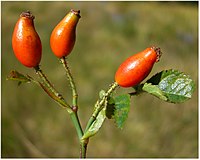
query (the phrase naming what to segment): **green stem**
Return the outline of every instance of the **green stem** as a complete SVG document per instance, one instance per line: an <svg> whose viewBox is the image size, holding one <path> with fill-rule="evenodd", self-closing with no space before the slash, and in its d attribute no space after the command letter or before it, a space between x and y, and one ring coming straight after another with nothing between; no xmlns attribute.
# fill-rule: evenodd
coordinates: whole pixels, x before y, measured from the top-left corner
<svg viewBox="0 0 200 160"><path fill-rule="evenodd" d="M68 80L69 81L72 92L72 109L75 111L71 114L70 115L77 132L79 138L80 144L80 158L86 158L86 153L88 141L82 141L81 139L83 135L83 131L81 127L80 121L79 121L77 113L78 109L78 96L75 83L71 73L65 57L61 57L63 58L60 58L60 61L65 69Z"/></svg>
<svg viewBox="0 0 200 160"><path fill-rule="evenodd" d="M72 92L73 99L72 102L72 106L76 106L77 108L78 104L77 106L78 96L75 84L71 73L69 67L67 63L67 61L65 57L61 57L63 58L60 58L60 60L62 64L65 69L67 77L69 81Z"/></svg>
<svg viewBox="0 0 200 160"><path fill-rule="evenodd" d="M95 120L98 115L99 112L103 109L102 107L105 102L112 93L118 86L119 85L115 82L111 84L109 88L105 94L101 99L96 102L94 109L94 111L88 122L86 126L86 128L84 132L86 132Z"/></svg>
<svg viewBox="0 0 200 160"><path fill-rule="evenodd" d="M70 83L71 88L73 97L72 103L72 107L66 103L64 99L61 94L59 94L51 83L46 76L42 71L39 66L35 67L36 72L40 77L43 81L47 88L43 85L40 82L40 85L49 95L52 98L58 103L62 106L66 108L70 114L70 116L75 128L79 139L80 145L80 157L82 158L86 158L86 152L87 148L88 140L81 140L81 139L83 135L83 131L78 117L77 110L78 112L78 107L77 103L78 95L77 93L75 84L69 68L67 65L67 63L65 57L64 57L60 59L66 71L67 76ZM47 91L50 90L51 92Z"/></svg>
<svg viewBox="0 0 200 160"><path fill-rule="evenodd" d="M73 78L70 71L66 61L65 58L62 58L61 61L63 65L66 70L67 75L69 80L72 91L73 97L73 102L72 107L67 103L65 101L61 94L59 94L51 83L46 76L42 71L39 66L37 66L34 68L36 71L36 72L43 81L44 85L42 83L35 81L34 82L41 86L46 93L60 105L65 108L67 109L67 110L70 114L70 116L75 128L79 139L80 145L80 157L82 158L86 158L86 152L88 141L84 140L85 141L81 140L81 139L83 135L83 131L78 117L77 110L78 112L77 100L78 96Z"/></svg>
<svg viewBox="0 0 200 160"><path fill-rule="evenodd" d="M75 108L74 112L71 113L70 116L74 125L79 139L80 145L80 158L86 158L86 154L87 148L88 140L83 140L81 139L83 135L83 130L82 130L80 122L77 114L77 110Z"/></svg>
<svg viewBox="0 0 200 160"><path fill-rule="evenodd" d="M110 95L119 85L118 86L117 82L113 82L110 86L106 93L106 96L110 96Z"/></svg>
<svg viewBox="0 0 200 160"><path fill-rule="evenodd" d="M80 158L86 158L87 147L89 140L90 139L85 139L87 140L81 141L80 146Z"/></svg>
<svg viewBox="0 0 200 160"><path fill-rule="evenodd" d="M83 135L83 130L82 130L80 122L78 117L77 112L72 112L70 115L71 118L77 132L77 134L80 141Z"/></svg>

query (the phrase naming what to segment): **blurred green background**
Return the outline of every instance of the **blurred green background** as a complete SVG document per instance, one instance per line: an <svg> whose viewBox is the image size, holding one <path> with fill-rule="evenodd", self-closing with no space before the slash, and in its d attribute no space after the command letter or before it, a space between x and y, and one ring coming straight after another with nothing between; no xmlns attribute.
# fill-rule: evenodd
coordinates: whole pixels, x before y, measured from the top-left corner
<svg viewBox="0 0 200 160"><path fill-rule="evenodd" d="M35 16L35 27L41 38L43 46L43 54L41 62L41 66L43 70L61 93L69 100L71 96L69 86L67 83L64 70L50 50L49 39L51 32L55 26L65 15L72 8L81 10L81 18L77 27L77 40L73 52L68 58L77 87L79 95L79 113L82 125L85 126L92 113L94 104L98 97L98 92L102 89L107 89L109 84L114 80L115 72L121 62L131 55L143 50L151 45L155 45L161 47L163 54L160 62L155 65L149 77L158 72L165 69L178 69L190 75L196 84L196 89L192 99L182 104L172 104L164 102L150 95L146 94L132 98L131 103L131 108L128 119L123 130L118 129L112 121L107 120L98 134L90 139L87 155L89 157L100 157L105 158L118 157L122 158L135 157L188 157L193 158L198 157L198 71L198 2L38 2L1 2L1 31L2 81L2 119L1 132L2 157L78 157L79 153L79 146L75 130L67 112L59 107L37 86L30 84L25 84L18 87L16 82L10 81L6 81L6 77L11 70L17 70L21 72L35 77L34 70L26 68L17 61L13 53L11 43L11 39L14 26L22 11L30 10ZM129 91L129 89L119 89L118 94Z"/></svg>

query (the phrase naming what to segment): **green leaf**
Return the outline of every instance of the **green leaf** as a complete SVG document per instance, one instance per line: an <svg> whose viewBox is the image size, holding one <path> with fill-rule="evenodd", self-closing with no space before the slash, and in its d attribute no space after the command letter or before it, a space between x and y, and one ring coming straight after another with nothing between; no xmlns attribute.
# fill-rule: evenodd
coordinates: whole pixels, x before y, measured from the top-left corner
<svg viewBox="0 0 200 160"><path fill-rule="evenodd" d="M169 73L171 74L169 74L165 72L162 75L162 80L158 85L158 86L165 94L170 102L179 103L183 102L191 98L194 91L194 81L187 75L186 75L183 73L176 70L170 70Z"/></svg>
<svg viewBox="0 0 200 160"><path fill-rule="evenodd" d="M125 95L120 95L114 98L115 106L114 114L114 118L118 128L122 129L124 125L125 120L127 119L130 108L130 95L128 94L123 94Z"/></svg>
<svg viewBox="0 0 200 160"><path fill-rule="evenodd" d="M189 75L184 74L184 73L177 70L174 70L170 69L172 70L167 70L160 72L155 75L145 83L142 89L147 92L163 100L173 103L181 103L191 98L194 91L195 86L194 82L190 77Z"/></svg>
<svg viewBox="0 0 200 160"><path fill-rule="evenodd" d="M98 132L102 125L106 117L106 116L105 112L106 108L105 106L99 113L97 117L96 118L96 119L89 128L83 136L82 139L86 139L92 136L93 136Z"/></svg>
<svg viewBox="0 0 200 160"><path fill-rule="evenodd" d="M157 85L153 85L149 83L145 83L143 87L143 90L161 99L165 101L167 101L167 98L164 94L158 87Z"/></svg>
<svg viewBox="0 0 200 160"><path fill-rule="evenodd" d="M19 85L22 83L30 82L31 81L31 77L27 75L28 76L26 76L22 74L17 71L11 71L9 77L8 75L7 80L12 80L19 81L18 84Z"/></svg>

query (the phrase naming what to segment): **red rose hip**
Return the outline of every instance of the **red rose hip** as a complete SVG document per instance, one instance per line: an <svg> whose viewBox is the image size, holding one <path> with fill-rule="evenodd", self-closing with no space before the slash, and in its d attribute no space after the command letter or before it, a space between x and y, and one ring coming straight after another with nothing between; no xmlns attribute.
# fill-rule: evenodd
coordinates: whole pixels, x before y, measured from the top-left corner
<svg viewBox="0 0 200 160"><path fill-rule="evenodd" d="M138 84L146 78L149 74L150 73L155 62L158 62L161 55L161 51L160 48L153 46L152 46L139 53L135 54L124 61L119 67L115 75L115 81L122 87L132 87Z"/></svg>
<svg viewBox="0 0 200 160"><path fill-rule="evenodd" d="M24 66L29 67L36 67L40 63L42 52L42 47L40 38L35 29L33 19L34 21L34 16L28 11L26 12L22 12L22 13L15 26L14 31L12 37L12 46L14 53L16 57Z"/></svg>

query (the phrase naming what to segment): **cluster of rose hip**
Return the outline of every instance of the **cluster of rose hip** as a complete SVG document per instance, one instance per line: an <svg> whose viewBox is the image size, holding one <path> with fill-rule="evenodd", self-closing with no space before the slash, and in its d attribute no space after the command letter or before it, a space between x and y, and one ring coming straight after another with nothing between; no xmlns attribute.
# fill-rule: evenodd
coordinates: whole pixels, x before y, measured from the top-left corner
<svg viewBox="0 0 200 160"><path fill-rule="evenodd" d="M21 13L20 17L15 26L12 38L12 45L14 53L17 58L24 66L32 68L38 68L41 59L42 51L42 46L40 38L35 29L33 20L35 18L29 11ZM143 79L147 77L151 70L155 62L159 61L161 54L160 48L154 46L148 48L143 51L133 55L124 61L119 67L117 71L115 76L115 80L118 85L122 87L131 87L136 85L140 83ZM54 54L59 58L67 57L71 52L74 46L76 37L76 27L79 20L81 16L79 10L71 10L58 24L53 30L50 37L50 46Z"/></svg>

